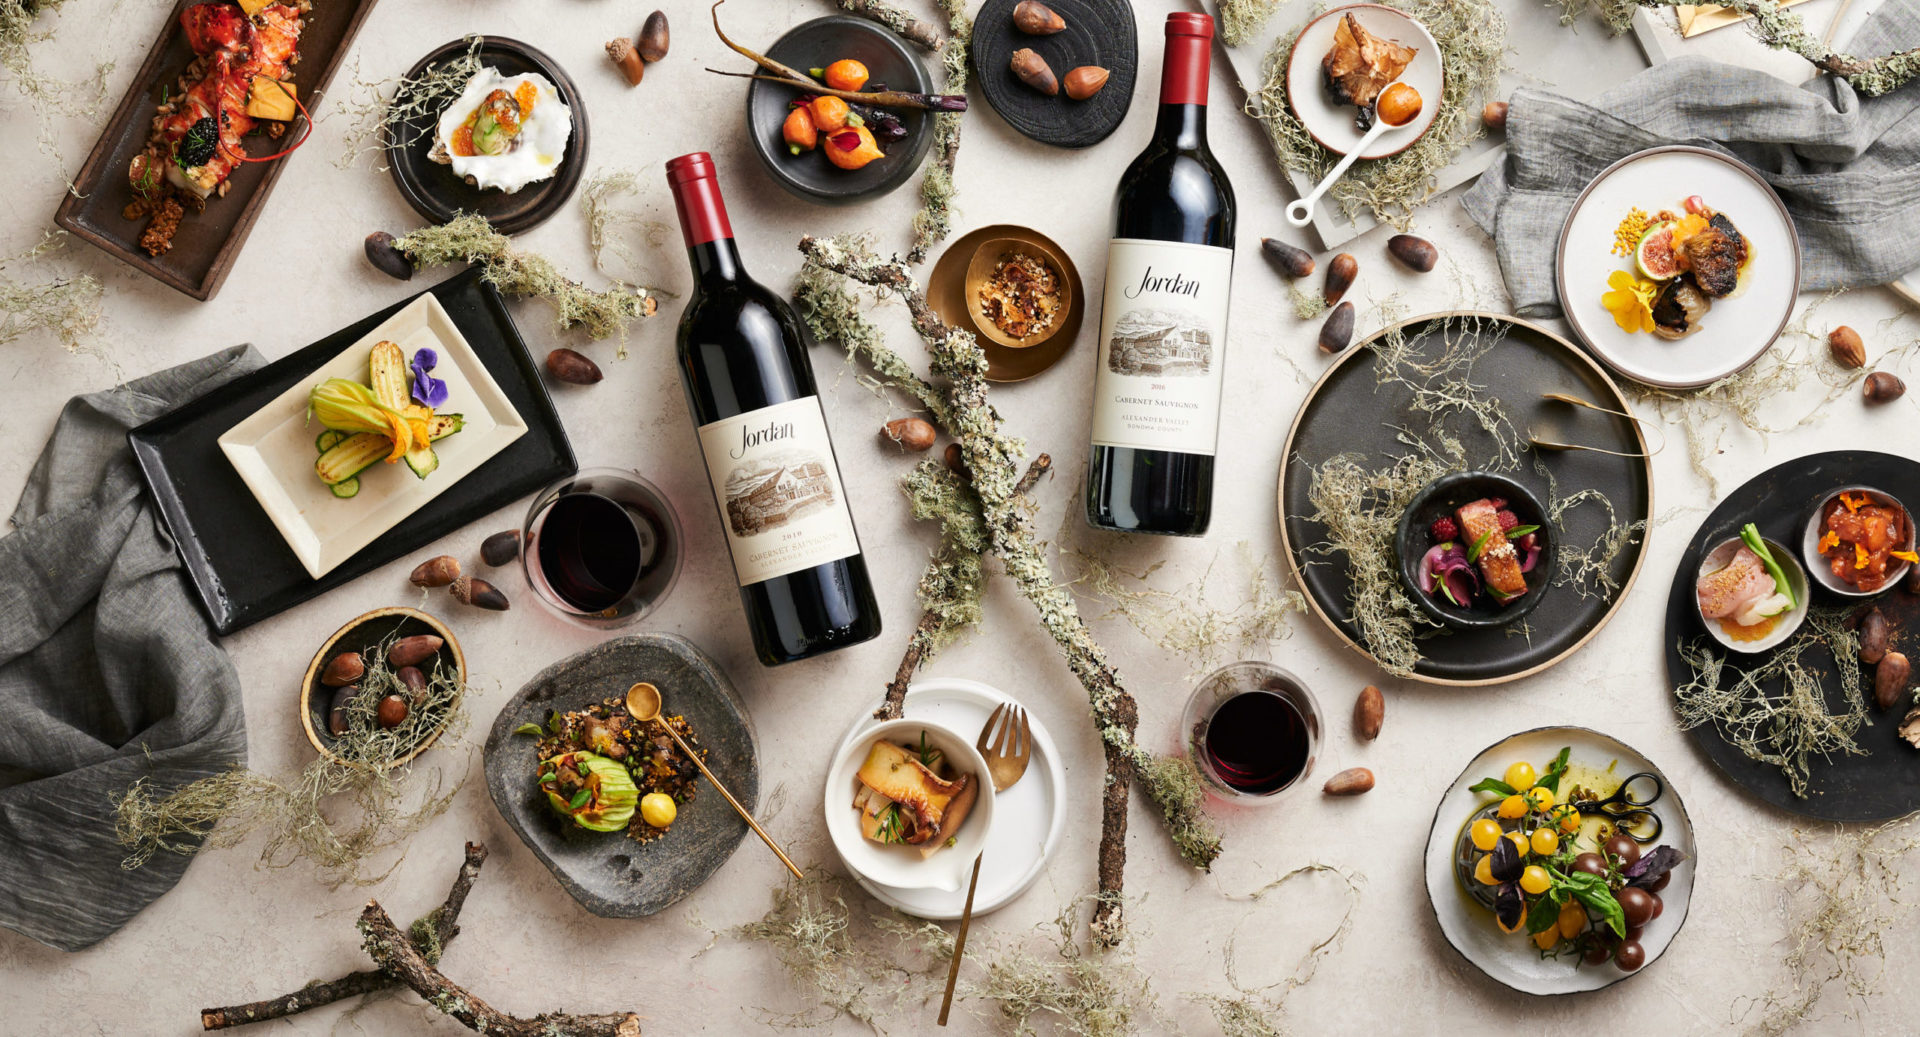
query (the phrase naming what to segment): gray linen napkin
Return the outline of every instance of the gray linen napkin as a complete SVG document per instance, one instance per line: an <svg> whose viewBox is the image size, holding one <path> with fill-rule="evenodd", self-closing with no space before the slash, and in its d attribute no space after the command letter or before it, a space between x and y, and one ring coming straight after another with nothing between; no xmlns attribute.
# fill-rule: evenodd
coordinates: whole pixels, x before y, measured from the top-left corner
<svg viewBox="0 0 1920 1037"><path fill-rule="evenodd" d="M252 346L239 346L68 403L34 468L11 520L16 530L0 540L0 924L62 950L78 950L105 938L176 883L192 858L163 852L135 871L123 870L111 799L140 777L150 778L163 793L246 761L246 741L239 679L193 597L177 555L143 488L125 435L130 429L265 363Z"/></svg>
<svg viewBox="0 0 1920 1037"><path fill-rule="evenodd" d="M1756 170L1777 191L1792 217L1802 243L1802 289L1816 290L1884 284L1920 266L1920 81L1878 98L1861 98L1843 80L1825 75L1797 87L1764 73L1689 57L1648 69L1586 105L1528 87L1511 96L1506 160L1491 167L1461 200L1471 219L1495 238L1496 251L1516 314L1527 317L1560 317L1554 282L1558 237L1576 196L1603 168L1633 152L1663 144L1688 143L1726 152ZM1867 58L1920 45L1920 0L1889 0L1861 29L1847 50Z"/></svg>

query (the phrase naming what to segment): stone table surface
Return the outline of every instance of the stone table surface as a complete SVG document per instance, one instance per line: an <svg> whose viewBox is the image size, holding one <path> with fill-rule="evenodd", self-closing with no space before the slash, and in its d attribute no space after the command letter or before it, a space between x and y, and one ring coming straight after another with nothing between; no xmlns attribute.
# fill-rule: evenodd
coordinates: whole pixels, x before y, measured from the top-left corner
<svg viewBox="0 0 1920 1037"><path fill-rule="evenodd" d="M1303 793L1263 810L1215 806L1227 851L1210 874L1184 867L1136 795L1127 871L1137 956L1170 1020L1193 1033L1215 1030L1193 993L1231 994L1223 957L1232 943L1241 985L1276 992L1345 906L1336 882L1308 879L1251 904L1246 896L1299 865L1323 861L1363 877L1351 929L1285 1004L1288 1025L1309 1033L1538 1032L1549 1024L1597 1032L1723 1032L1759 1021L1746 1002L1782 981L1785 844L1827 837L1746 797L1717 775L1674 724L1659 650L1665 587L1683 547L1714 498L1674 441L1655 461L1659 513L1644 571L1617 619L1565 664L1523 681L1479 690L1391 682L1309 616L1295 616L1287 638L1200 655L1171 653L1116 616L1093 624L1140 701L1144 743L1173 750L1177 715L1198 674L1234 656L1273 658L1304 677L1334 719L1315 775L1363 764L1379 774L1379 789L1355 801ZM428 599L461 635L472 667L475 722L462 747L438 747L422 762L466 783L447 812L414 837L391 874L371 888L328 888L309 866L260 867L258 839L196 860L178 887L101 945L70 955L0 931L0 1031L10 1034L197 1033L199 1008L267 997L364 966L352 920L370 895L406 920L439 901L469 838L493 848L444 967L505 1011L638 1009L652 1034L748 1032L810 1004L764 946L710 933L761 917L782 867L752 839L688 900L648 920L604 920L584 913L513 836L485 794L477 746L498 705L539 669L601 639L542 610L517 579L502 580L514 610L494 615ZM671 155L712 150L749 269L768 285L789 284L801 234L872 230L882 248L903 248L916 186L853 208L820 208L789 198L762 173L742 134L742 84L701 70L742 64L714 38L699 0L661 0L673 22L673 52L630 91L601 52L607 38L635 34L649 5L595 0L388 0L370 15L306 149L293 159L218 298L198 304L76 241L40 265L9 265L6 277L88 272L108 285L106 329L82 355L32 335L0 352L0 496L11 501L66 398L247 340L275 359L444 275L398 284L363 261L362 236L417 225L384 171L340 164L346 119L334 109L355 80L396 76L429 48L472 31L518 37L553 55L578 81L594 125L590 171L634 169L654 235L634 234L638 280L684 291L689 281L661 168ZM1450 951L1431 924L1419 863L1435 797L1478 750L1513 731L1554 723L1595 725L1634 745L1666 769L1696 822L1702 860L1690 923L1647 975L1573 1000L1531 1000L1492 983ZM665 606L639 627L685 634L727 668L756 716L770 826L797 860L837 869L816 805L830 747L891 677L915 617L914 584L936 532L909 519L897 483L912 462L874 432L902 408L870 392L831 350L814 359L888 630L876 642L774 671L754 660L672 360L675 302L633 332L630 360L553 328L544 302L512 307L533 351L574 345L601 360L604 383L554 392L582 464L633 466L668 492L687 526L688 568ZM1058 476L1039 487L1037 527L1059 546L1091 547L1169 591L1234 609L1254 576L1283 582L1273 496L1286 424L1325 363L1257 247L1262 235L1284 235L1285 188L1254 122L1238 114L1238 90L1215 63L1211 139L1239 195L1239 255L1214 528L1204 540L1124 539L1090 533L1076 516L1087 441L1089 326L1065 364L992 395L1012 430L1054 457ZM982 104L968 116L958 172L960 229L1007 221L1044 230L1073 254L1097 299L1113 184L1150 133L1159 74L1159 26L1175 0L1140 0L1143 71L1131 113L1114 137L1082 153L1045 148L1016 135ZM1051 730L1066 759L1069 813L1061 848L1033 889L975 927L1046 949L1045 927L1065 902L1093 888L1101 764L1083 693L1006 579L994 579L984 624L924 672L981 679L1018 695ZM297 682L315 645L343 621L375 606L419 603L406 558L225 640L245 686L252 767L289 776L312 758L296 717ZM1390 313L1507 306L1489 243L1444 196L1413 222L1448 258L1432 275L1407 275L1386 257L1384 229L1355 242L1361 331L1379 327ZM0 178L10 184L0 255L33 246L107 115L60 117L37 150L38 117L0 81ZM109 59L108 97L118 99L166 16L154 0L72 0L33 53L40 69L69 77ZM1912 448L1916 396L1873 411L1841 398L1816 423L1764 439L1737 427L1721 434L1708 465L1726 487L1790 457L1840 444ZM1887 933L1885 993L1854 1002L1831 989L1806 1032L1912 1032L1920 1013L1897 989L1920 952L1920 926ZM459 1027L406 996L272 1024L274 1031L456 1034ZM1876 350L1913 337L1901 300L1876 288L1825 303L1812 325L1853 324ZM741 39L765 44L786 27L834 10L825 0L740 0L724 9ZM584 220L573 205L521 241L592 279ZM1389 716L1379 741L1359 746L1341 718L1363 684L1385 687ZM518 523L523 502L475 520L428 551L473 559L484 535ZM1004 1030L990 1004L962 1001L955 1033ZM920 347L893 306L880 314L894 346L919 359ZM931 1032L934 1008L915 1001L887 1032ZM1729 29L1712 37L1714 50L1763 59L1758 46ZM1807 411L1815 393L1781 388L1779 424ZM842 1018L830 1032L868 1032Z"/></svg>

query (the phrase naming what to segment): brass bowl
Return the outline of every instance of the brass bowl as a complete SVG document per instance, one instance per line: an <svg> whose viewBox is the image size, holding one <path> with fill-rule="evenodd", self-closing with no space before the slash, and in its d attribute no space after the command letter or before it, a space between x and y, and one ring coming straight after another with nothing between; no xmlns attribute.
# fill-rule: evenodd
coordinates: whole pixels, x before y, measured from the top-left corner
<svg viewBox="0 0 1920 1037"><path fill-rule="evenodd" d="M1038 241L1014 237L1002 237L985 240L974 250L965 274L964 289L968 310L979 332L995 343L1010 348L1030 348L1039 346L1055 336L1066 326L1076 304L1072 280L1067 275L1065 265L1053 249ZM1060 305L1051 326L1024 338L1010 336L1000 329L985 311L980 296L980 289L989 282L1002 261L1015 254L1025 254L1038 260L1052 272L1057 282Z"/></svg>
<svg viewBox="0 0 1920 1037"><path fill-rule="evenodd" d="M1044 235L1018 225L992 225L971 231L953 242L936 260L928 279L928 302L944 321L958 328L978 333L988 361L987 381L999 383L1017 382L1035 377L1055 364L1071 350L1078 336L1086 307L1073 305L1057 323L1058 330L1041 344L1019 348L1007 347L987 337L966 301L966 273L974 253L987 241L1006 237L1023 241L1057 259L1065 273L1064 282L1075 299L1085 298L1080 277L1070 257Z"/></svg>
<svg viewBox="0 0 1920 1037"><path fill-rule="evenodd" d="M397 606L374 609L349 621L327 639L313 657L302 681L299 702L302 725L309 741L320 755L336 763L352 765L333 751L335 739L325 725L334 689L321 684L321 674L327 662L342 651L362 651L393 634L403 637L429 633L444 641L436 658L453 669L464 687L467 675L463 651L451 630L440 620L418 609ZM384 763L385 770L407 764L433 745L444 731L444 723L407 753Z"/></svg>

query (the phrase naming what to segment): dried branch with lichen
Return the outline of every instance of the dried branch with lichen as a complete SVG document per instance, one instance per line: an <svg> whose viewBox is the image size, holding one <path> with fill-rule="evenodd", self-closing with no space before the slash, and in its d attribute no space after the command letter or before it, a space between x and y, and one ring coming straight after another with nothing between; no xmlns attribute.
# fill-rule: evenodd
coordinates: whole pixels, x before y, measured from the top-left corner
<svg viewBox="0 0 1920 1037"><path fill-rule="evenodd" d="M418 269L463 262L480 264L483 278L509 297L540 297L554 308L557 326L561 331L580 326L595 341L617 334L622 342L617 356L624 359L626 337L633 322L656 313L658 290L614 280L607 288L597 291L565 276L553 262L540 254L515 249L513 240L478 214L461 213L445 224L420 228L394 240L394 244Z"/></svg>
<svg viewBox="0 0 1920 1037"><path fill-rule="evenodd" d="M1176 846L1189 863L1206 868L1219 853L1220 840L1201 808L1204 798L1190 761L1156 756L1136 743L1137 706L1080 615L1071 593L1055 577L1016 494L1025 444L1003 432L999 415L987 404L986 357L972 334L946 324L932 309L902 259L878 259L861 238L802 238L801 249L817 268L893 294L906 304L913 327L932 352L934 374L944 381L951 431L959 442L990 546L1039 617L1086 691L1102 738L1107 765L1098 866L1100 895L1090 927L1099 941L1110 945L1124 937L1120 915L1129 786L1137 779L1160 806Z"/></svg>
<svg viewBox="0 0 1920 1037"><path fill-rule="evenodd" d="M922 209L913 217L913 241L907 256L908 263L923 262L931 247L946 238L952 231L952 203L957 191L953 176L961 135L962 124L960 113L942 112L934 115L934 155L922 182ZM969 77L969 51L973 25L966 13L965 0L938 0L939 6L946 13L950 35L941 48L942 64L945 75L943 90L949 93L964 93Z"/></svg>
<svg viewBox="0 0 1920 1037"><path fill-rule="evenodd" d="M885 0L836 0L839 6L847 12L873 21L889 29L921 49L932 52L941 50L944 41L937 27L921 20Z"/></svg>

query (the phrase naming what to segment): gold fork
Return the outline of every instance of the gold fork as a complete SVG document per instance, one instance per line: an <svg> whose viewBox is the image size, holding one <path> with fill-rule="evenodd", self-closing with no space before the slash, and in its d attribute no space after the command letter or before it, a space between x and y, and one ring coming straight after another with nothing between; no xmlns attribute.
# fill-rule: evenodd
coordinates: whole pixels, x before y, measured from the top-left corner
<svg viewBox="0 0 1920 1037"><path fill-rule="evenodd" d="M1012 703L1002 703L990 715L977 741L977 747L984 758L996 793L1004 792L1015 784L1025 772L1031 759L1032 745L1027 715L1021 707ZM957 977L970 924L982 856L976 857L958 930L938 1021L941 1026L947 1025Z"/></svg>

